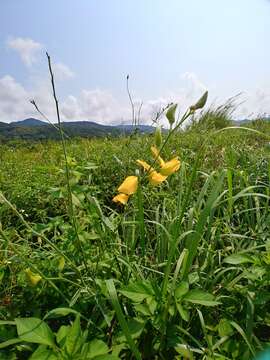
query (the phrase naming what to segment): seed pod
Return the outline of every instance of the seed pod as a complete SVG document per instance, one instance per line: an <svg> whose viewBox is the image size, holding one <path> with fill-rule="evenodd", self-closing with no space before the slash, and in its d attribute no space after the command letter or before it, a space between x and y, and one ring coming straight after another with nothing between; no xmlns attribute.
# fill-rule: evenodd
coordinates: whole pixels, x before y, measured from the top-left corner
<svg viewBox="0 0 270 360"><path fill-rule="evenodd" d="M156 129L154 139L156 147L159 148L161 146L162 142L162 135L161 128L159 125Z"/></svg>
<svg viewBox="0 0 270 360"><path fill-rule="evenodd" d="M198 101L194 105L190 106L190 110L193 112L204 107L206 103L208 96L208 91L206 91Z"/></svg>
<svg viewBox="0 0 270 360"><path fill-rule="evenodd" d="M172 126L174 124L175 120L175 111L176 113L177 104L173 104L173 105L169 107L168 111L166 112L166 116L168 120L170 125Z"/></svg>

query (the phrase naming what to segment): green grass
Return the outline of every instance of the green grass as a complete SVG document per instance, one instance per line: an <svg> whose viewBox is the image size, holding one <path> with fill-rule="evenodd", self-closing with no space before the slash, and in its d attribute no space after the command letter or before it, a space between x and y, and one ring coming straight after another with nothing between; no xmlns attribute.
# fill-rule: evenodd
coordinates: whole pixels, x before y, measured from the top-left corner
<svg viewBox="0 0 270 360"><path fill-rule="evenodd" d="M213 113L210 128L193 126L185 132L174 132L161 153L166 160L178 155L181 160L180 170L168 177L167 181L156 187L151 186L143 175L140 191L130 197L128 204L124 208L114 204L111 199L117 194L117 188L127 175L134 175L138 169L135 159L143 159L151 163L150 147L154 142L154 136L136 136L129 138L87 140L83 139L66 141L73 208L73 215L69 214L64 156L59 142L7 144L0 147L0 189L3 195L0 201L0 315L0 358L9 359L250 359L270 343L269 285L270 263L269 163L270 151L269 145L270 125L258 122L252 125L250 131L242 129L227 129L220 131L212 127Z"/></svg>

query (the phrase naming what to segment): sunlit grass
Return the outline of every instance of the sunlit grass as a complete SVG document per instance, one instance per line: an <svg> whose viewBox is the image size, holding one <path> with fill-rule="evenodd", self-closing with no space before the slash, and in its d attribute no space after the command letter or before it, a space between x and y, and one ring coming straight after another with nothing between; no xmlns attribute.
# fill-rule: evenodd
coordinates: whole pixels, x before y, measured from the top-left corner
<svg viewBox="0 0 270 360"><path fill-rule="evenodd" d="M250 127L259 132L237 129L219 130L221 126L213 127L214 114L211 112L211 126L204 128L193 126L188 130L163 134L163 139L138 135L128 138L66 141L67 161L69 169L69 178L76 229L69 215L65 161L60 143L55 142L28 144L1 145L0 184L2 194L0 212L0 248L1 311L0 338L4 343L0 355L8 359L14 354L21 358L42 359L41 354L57 359L175 359L249 359L270 342L269 303L270 244L269 239L269 124L255 123ZM150 181L154 172L166 178L154 184ZM170 109L169 116L173 131L175 111ZM124 201L111 201L120 194L126 195ZM43 342L38 342L39 333L33 331L34 325L42 334ZM30 331L29 338L20 332L24 326ZM44 318L48 326L36 320Z"/></svg>

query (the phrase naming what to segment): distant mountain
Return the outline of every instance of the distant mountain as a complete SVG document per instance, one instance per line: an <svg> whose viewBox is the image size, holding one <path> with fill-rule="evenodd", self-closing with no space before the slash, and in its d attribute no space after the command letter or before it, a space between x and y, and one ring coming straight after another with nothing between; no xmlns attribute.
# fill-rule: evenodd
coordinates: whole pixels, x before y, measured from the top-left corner
<svg viewBox="0 0 270 360"><path fill-rule="evenodd" d="M6 123L0 122L0 140L5 141L13 139L35 140L52 139L60 139L60 135L57 129L57 124L52 125L43 121L33 118L29 118L27 119L10 123ZM62 122L62 127L65 133L69 137L94 137L115 136L119 136L129 134L134 131L134 127L131 125L119 125L115 126L103 125L90 121L74 121L70 122ZM140 133L149 133L153 132L155 128L147 125L141 125L137 127Z"/></svg>
<svg viewBox="0 0 270 360"><path fill-rule="evenodd" d="M3 129L5 129L9 127L10 125L8 123L0 122L0 130Z"/></svg>
<svg viewBox="0 0 270 360"><path fill-rule="evenodd" d="M149 125L136 125L136 130L137 128L140 132L147 133L152 133L155 128ZM117 125L116 127L125 133L129 133L133 131L134 130L134 126L132 125Z"/></svg>
<svg viewBox="0 0 270 360"><path fill-rule="evenodd" d="M48 125L47 123L37 119L33 118L28 118L23 120L11 123L11 125L18 126L27 126L25 127L32 126L41 126Z"/></svg>

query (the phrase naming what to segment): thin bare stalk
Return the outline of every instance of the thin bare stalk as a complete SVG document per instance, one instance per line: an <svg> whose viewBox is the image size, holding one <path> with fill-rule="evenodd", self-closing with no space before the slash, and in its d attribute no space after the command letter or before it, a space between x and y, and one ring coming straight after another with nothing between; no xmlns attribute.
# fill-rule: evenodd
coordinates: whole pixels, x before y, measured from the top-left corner
<svg viewBox="0 0 270 360"><path fill-rule="evenodd" d="M51 80L51 83L53 92L53 96L55 104L57 116L58 125L60 134L61 141L64 155L65 163L65 170L68 195L69 216L72 223L74 229L77 242L77 245L81 253L85 269L88 273L88 266L78 233L76 217L75 217L72 197L72 193L70 183L70 173L68 164L66 147L64 137L64 135L61 122L60 115L58 100L56 94L55 86L54 77L51 64L51 60L49 54L46 52Z"/></svg>
<svg viewBox="0 0 270 360"><path fill-rule="evenodd" d="M35 101L36 100L30 100L30 102L35 108L40 115L51 125L58 131L59 131L59 129L55 124L51 122L47 116L41 111ZM66 138L70 138L69 137L63 130L63 132Z"/></svg>
<svg viewBox="0 0 270 360"><path fill-rule="evenodd" d="M129 99L131 104L132 112L132 126L136 126L135 110L134 103L132 99L132 98L129 88L129 75L127 75L126 80L126 86Z"/></svg>

